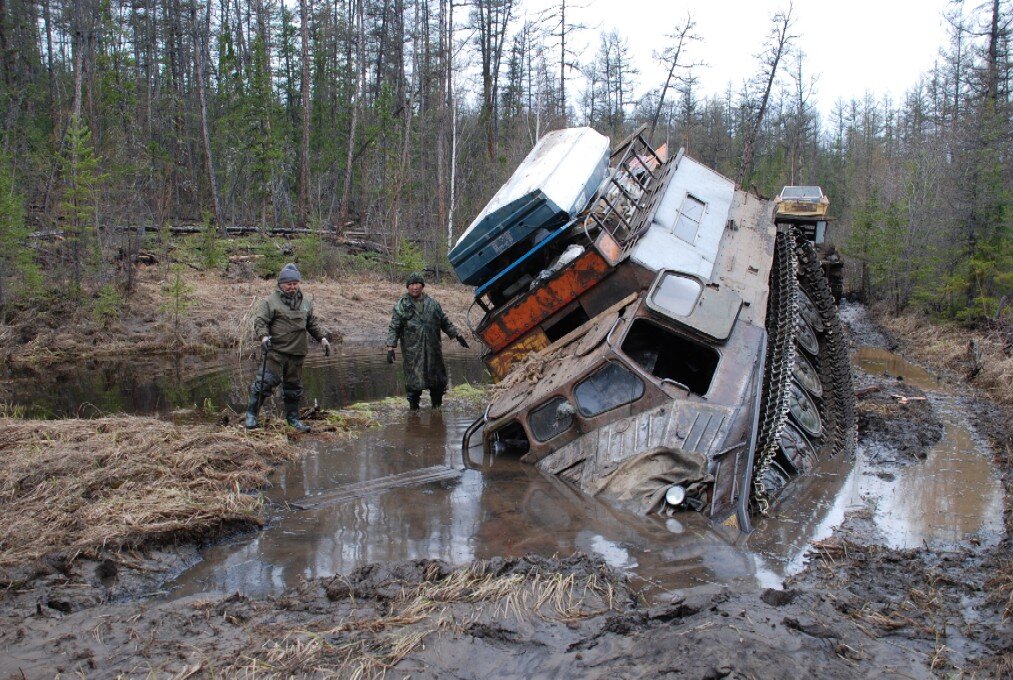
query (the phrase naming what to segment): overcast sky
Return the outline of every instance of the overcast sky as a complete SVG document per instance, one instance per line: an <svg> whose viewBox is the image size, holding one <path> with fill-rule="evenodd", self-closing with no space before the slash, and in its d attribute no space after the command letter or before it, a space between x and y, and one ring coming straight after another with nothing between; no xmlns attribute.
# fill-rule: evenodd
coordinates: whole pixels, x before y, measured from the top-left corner
<svg viewBox="0 0 1013 680"><path fill-rule="evenodd" d="M878 97L889 93L897 102L922 74L931 69L946 38L942 15L948 0L794 0L796 46L805 52L809 71L817 77L816 93L818 108L826 115L837 98L848 100L871 92ZM696 70L701 96L723 93L730 80L735 88L758 68L754 54L758 53L770 28L770 16L789 5L786 0L582 0L587 8L573 11L577 21L592 27L579 38L588 43L581 62L591 61L598 46L598 32L615 28L628 39L640 71L638 95L662 85L666 72L650 56L667 45L666 36L691 12L702 40L693 46L690 58L710 65ZM521 0L518 19L523 19L525 11L532 17L542 8L559 4L559 0Z"/></svg>

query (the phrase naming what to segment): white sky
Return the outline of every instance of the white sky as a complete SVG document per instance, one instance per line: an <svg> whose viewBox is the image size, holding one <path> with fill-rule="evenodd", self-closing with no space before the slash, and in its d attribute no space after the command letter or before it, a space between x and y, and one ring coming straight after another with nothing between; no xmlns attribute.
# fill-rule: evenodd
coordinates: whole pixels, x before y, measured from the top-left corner
<svg viewBox="0 0 1013 680"><path fill-rule="evenodd" d="M805 52L809 72L817 76L816 103L822 113L828 113L838 98L846 100L872 92L877 98L889 93L897 103L921 75L931 69L946 38L942 15L948 0L794 0L796 46ZM723 93L730 80L734 90L757 69L756 57L769 31L771 15L788 6L788 0L583 0L586 8L573 10L574 20L589 26L577 40L588 44L579 60L589 62L598 48L598 33L615 28L628 40L639 70L637 96L662 85L667 72L652 59L652 51L661 51L669 42L665 37L691 12L697 24L696 32L703 40L693 44L686 60L706 62L708 67L695 69L700 96ZM523 20L525 11L533 18L542 7L558 5L560 0L521 0L516 19Z"/></svg>

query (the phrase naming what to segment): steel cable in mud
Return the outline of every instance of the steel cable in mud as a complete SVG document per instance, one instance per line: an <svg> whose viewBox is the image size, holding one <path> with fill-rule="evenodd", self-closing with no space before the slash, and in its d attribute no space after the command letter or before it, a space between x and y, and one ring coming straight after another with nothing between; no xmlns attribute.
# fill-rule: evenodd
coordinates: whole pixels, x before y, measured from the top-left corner
<svg viewBox="0 0 1013 680"><path fill-rule="evenodd" d="M767 311L766 326L768 337L768 349L764 375L757 452L753 475L753 505L760 514L767 514L771 499L777 490L770 483L771 466L779 450L782 431L788 415L789 395L795 356L795 339L798 320L798 307L796 274L797 266L794 251L794 229L789 227L778 231L775 238L774 258L770 278L770 297Z"/></svg>
<svg viewBox="0 0 1013 680"><path fill-rule="evenodd" d="M808 241L801 241L796 247L799 284L815 305L824 327L820 337L821 350L818 371L823 385L824 419L826 430L820 457L831 456L853 449L856 433L856 409L849 354L838 310L829 284L823 271L815 245Z"/></svg>

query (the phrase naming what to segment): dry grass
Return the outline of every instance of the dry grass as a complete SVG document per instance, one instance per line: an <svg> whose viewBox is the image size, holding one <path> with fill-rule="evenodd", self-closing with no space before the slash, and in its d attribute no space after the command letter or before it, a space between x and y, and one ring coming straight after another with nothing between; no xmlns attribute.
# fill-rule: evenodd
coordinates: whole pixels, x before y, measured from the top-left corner
<svg viewBox="0 0 1013 680"><path fill-rule="evenodd" d="M138 272L137 288L126 303L120 319L103 329L90 315L86 305L23 319L19 327L0 327L0 357L17 366L43 366L65 361L79 361L84 358L120 358L126 356L172 352L210 353L226 349L244 350L243 343L249 345L252 332L252 312L256 301L274 291L274 280L235 281L214 273L191 271L187 273L191 305L176 330L162 307L168 301L161 288L165 282L158 267ZM306 281L302 289L313 298L316 312L327 329L344 336L346 341L380 346L384 343L393 305L404 292L404 286L368 272L346 277ZM473 299L471 288L454 284L432 284L425 291L440 302L446 313L463 332L467 333L465 314ZM31 326L34 339L21 345L19 338L24 335L21 326ZM73 333L65 332L68 326L75 328Z"/></svg>
<svg viewBox="0 0 1013 680"><path fill-rule="evenodd" d="M191 425L179 426L152 418L114 417L91 420L31 421L5 420L0 423L0 523L5 527L0 537L0 567L12 567L53 555L69 559L163 539L202 536L235 524L260 524L261 497L247 493L265 484L272 465L298 455L283 436L268 434L251 435L235 430Z"/></svg>
<svg viewBox="0 0 1013 680"><path fill-rule="evenodd" d="M876 320L892 334L902 340L906 353L940 371L957 371L962 378L967 378L970 367L968 347L969 340L976 339L980 353L980 371L971 382L976 386L988 392L992 398L1008 410L1013 408L1013 357L1006 352L1003 340L997 336L954 326L935 323L920 315L908 314L897 317L879 313Z"/></svg>
<svg viewBox="0 0 1013 680"><path fill-rule="evenodd" d="M1004 620L1013 619L1013 559L1006 559L999 563L997 573L984 584L988 594L988 600L1002 609Z"/></svg>
<svg viewBox="0 0 1013 680"><path fill-rule="evenodd" d="M357 679L381 677L423 645L425 639L433 634L466 632L480 620L490 621L543 619L566 622L618 609L616 589L609 580L597 574L580 575L538 572L522 574L489 575L468 567L439 580L427 580L409 587L389 605L386 615L346 620L335 627L319 630L289 630L279 642L254 652L239 661L235 667L225 670L225 675L285 677L296 675Z"/></svg>

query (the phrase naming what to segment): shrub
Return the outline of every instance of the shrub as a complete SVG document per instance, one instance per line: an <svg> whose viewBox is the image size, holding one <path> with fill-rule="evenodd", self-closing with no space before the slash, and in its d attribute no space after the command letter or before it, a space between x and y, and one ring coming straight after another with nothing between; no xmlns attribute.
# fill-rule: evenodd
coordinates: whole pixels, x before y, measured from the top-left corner
<svg viewBox="0 0 1013 680"><path fill-rule="evenodd" d="M422 272L425 268L426 263L423 253L415 244L404 238L399 241L398 255L396 264L397 274L403 277L413 272Z"/></svg>
<svg viewBox="0 0 1013 680"><path fill-rule="evenodd" d="M183 265L175 264L172 268L172 279L162 287L162 292L167 298L166 302L162 304L160 308L162 312L167 314L172 321L174 329L178 334L180 318L185 315L193 303L191 296L193 289L183 278Z"/></svg>
<svg viewBox="0 0 1013 680"><path fill-rule="evenodd" d="M256 263L256 271L258 275L264 278L276 277L286 262L285 256L277 246L269 239L265 239L257 246L256 251L258 257Z"/></svg>
<svg viewBox="0 0 1013 680"><path fill-rule="evenodd" d="M91 312L93 317L104 327L108 327L109 323L120 316L124 303L124 298L117 288L111 284L104 284L96 291L91 304Z"/></svg>

